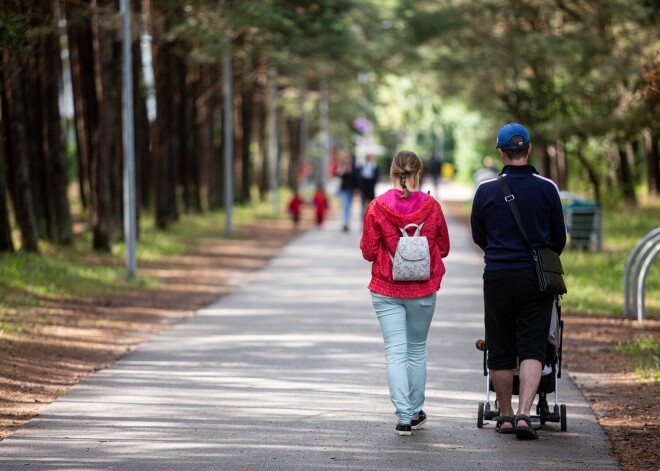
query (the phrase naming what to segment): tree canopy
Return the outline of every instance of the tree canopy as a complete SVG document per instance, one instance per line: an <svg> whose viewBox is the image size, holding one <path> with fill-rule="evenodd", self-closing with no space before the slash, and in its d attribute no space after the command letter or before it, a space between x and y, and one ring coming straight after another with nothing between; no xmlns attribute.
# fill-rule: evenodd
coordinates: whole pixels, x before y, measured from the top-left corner
<svg viewBox="0 0 660 471"><path fill-rule="evenodd" d="M537 168L564 188L587 193L599 200L635 202L640 195L655 197L660 193L660 37L660 5L657 0L630 2L622 0L289 0L132 0L135 141L140 215L151 214L163 230L183 212L197 212L223 207L223 105L221 56L231 50L235 200L239 205L252 199L255 186L261 198L276 190L267 176L275 165L285 186L297 187L306 179L322 176L324 132L329 132L331 146L350 151L363 134L352 125L357 118L367 118L373 125L372 138L390 154L403 145L415 147L426 160L437 154L456 165L462 175L470 175L493 148L494 133L505 122L520 121L532 131ZM71 243L70 185L74 185L93 234L93 248L107 251L121 236L121 113L120 20L117 0L1 0L0 41L3 51L0 74L0 251L14 249L17 232L22 250L38 250L39 239L64 244ZM71 96L74 116L69 116L61 106L64 96ZM269 149L270 136L277 138L276 156ZM323 109L328 109L329 129L324 129Z"/></svg>

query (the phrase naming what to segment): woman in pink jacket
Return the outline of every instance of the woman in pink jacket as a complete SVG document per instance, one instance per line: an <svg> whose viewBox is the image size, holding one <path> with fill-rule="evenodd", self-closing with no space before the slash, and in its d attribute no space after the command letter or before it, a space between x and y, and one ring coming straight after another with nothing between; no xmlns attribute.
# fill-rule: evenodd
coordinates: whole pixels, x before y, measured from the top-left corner
<svg viewBox="0 0 660 471"><path fill-rule="evenodd" d="M390 177L394 187L372 201L367 208L364 219L364 227L360 245L364 259L372 263L372 277L368 287L371 291L372 301L383 335L390 397L395 407L398 421L395 430L398 435L411 435L411 429L420 429L426 420L426 415L422 409L424 404L426 377L426 342L436 303L436 297L445 269L442 259L449 253L449 237L446 223L440 204L431 196L418 190L423 163L414 152L403 150L396 154L391 164ZM431 266L429 279L422 281L394 281L392 274L392 262L390 254L395 254L402 228L409 224L423 224L420 235L428 238Z"/></svg>

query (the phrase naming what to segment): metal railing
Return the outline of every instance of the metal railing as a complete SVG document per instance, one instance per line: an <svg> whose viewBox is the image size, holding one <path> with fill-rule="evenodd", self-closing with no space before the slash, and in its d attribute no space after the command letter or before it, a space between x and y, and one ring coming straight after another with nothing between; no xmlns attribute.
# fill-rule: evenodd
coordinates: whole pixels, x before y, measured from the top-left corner
<svg viewBox="0 0 660 471"><path fill-rule="evenodd" d="M640 240L631 252L627 260L625 269L623 285L624 289L624 301L625 315L629 317L636 317L638 321L643 321L645 310L645 280L648 273L648 269L655 258L660 252L660 226L650 232Z"/></svg>

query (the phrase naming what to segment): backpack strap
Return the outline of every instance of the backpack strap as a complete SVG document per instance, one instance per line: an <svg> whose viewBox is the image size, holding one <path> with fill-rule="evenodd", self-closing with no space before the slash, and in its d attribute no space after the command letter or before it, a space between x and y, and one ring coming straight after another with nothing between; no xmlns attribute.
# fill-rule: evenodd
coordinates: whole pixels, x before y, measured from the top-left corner
<svg viewBox="0 0 660 471"><path fill-rule="evenodd" d="M407 234L407 229L411 227L415 227L416 229L414 235L413 233L413 237L418 237L424 224L424 222L420 223L422 224L417 225L412 223L407 225L403 228L398 228L401 232L403 237L409 237L408 232Z"/></svg>

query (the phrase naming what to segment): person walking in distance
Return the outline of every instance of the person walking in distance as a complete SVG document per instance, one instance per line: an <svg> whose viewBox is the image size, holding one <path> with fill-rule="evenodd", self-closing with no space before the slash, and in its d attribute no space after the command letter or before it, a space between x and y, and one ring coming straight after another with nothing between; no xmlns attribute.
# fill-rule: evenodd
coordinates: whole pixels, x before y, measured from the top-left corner
<svg viewBox="0 0 660 471"><path fill-rule="evenodd" d="M521 439L539 438L529 418L531 408L538 389L546 356L546 344L549 332L554 295L540 292L530 249L519 229L497 178L482 180L477 186L471 212L471 228L473 241L484 251L485 268L483 278L486 341L488 352L488 366L498 402L500 415L495 418L497 432L514 434ZM566 231L558 188L553 181L541 176L528 161L532 146L529 133L525 127L516 123L510 123L499 129L496 146L504 167L500 173L510 189L525 225L528 238L535 249L549 247L560 254L566 244ZM519 401L516 415L512 407L513 371L519 366Z"/></svg>
<svg viewBox="0 0 660 471"><path fill-rule="evenodd" d="M357 174L361 196L362 208L362 215L363 217L367 206L375 197L375 191L379 176L379 168L377 163L372 155L367 154L365 158L365 162L359 166Z"/></svg>
<svg viewBox="0 0 660 471"><path fill-rule="evenodd" d="M301 215L301 209L304 205L304 201L296 188L292 197L289 202L288 206L288 210L292 218L293 223L296 230L299 226Z"/></svg>
<svg viewBox="0 0 660 471"><path fill-rule="evenodd" d="M387 374L390 395L397 419L395 430L398 435L411 435L411 430L421 428L428 418L423 409L425 399L426 373L426 343L436 304L436 297L445 269L443 258L447 256L450 246L447 226L440 204L431 196L419 190L419 182L423 164L414 152L402 150L393 157L389 176L394 187L373 200L366 209L360 246L364 259L372 263L371 278L368 288L371 292L373 306L383 334ZM399 240L402 236L401 229L410 224L421 226L419 235L427 238L430 258L430 272L427 279L416 281L395 281L393 274L393 259Z"/></svg>
<svg viewBox="0 0 660 471"><path fill-rule="evenodd" d="M342 229L344 232L348 232L351 218L351 209L355 187L356 187L356 179L353 164L353 160L350 154L343 154L340 159L336 174L340 179L339 196L342 208Z"/></svg>
<svg viewBox="0 0 660 471"><path fill-rule="evenodd" d="M315 192L312 199L312 203L315 207L316 221L317 227L321 227L325 219L325 215L329 208L329 203L328 198L325 191L324 186L322 181L318 181L317 183Z"/></svg>

